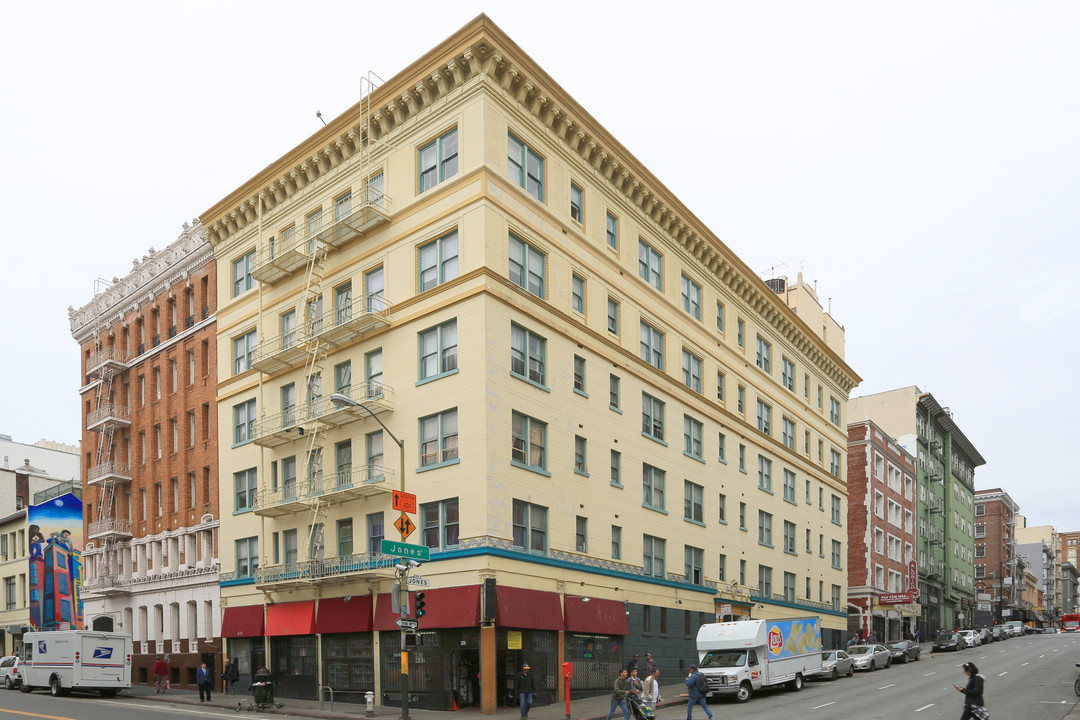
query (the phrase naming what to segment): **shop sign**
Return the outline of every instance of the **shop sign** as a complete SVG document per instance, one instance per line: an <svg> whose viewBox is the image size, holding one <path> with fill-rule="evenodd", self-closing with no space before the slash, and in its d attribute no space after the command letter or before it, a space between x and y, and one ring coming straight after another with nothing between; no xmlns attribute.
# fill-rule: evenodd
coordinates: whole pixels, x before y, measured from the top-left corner
<svg viewBox="0 0 1080 720"><path fill-rule="evenodd" d="M520 650L522 647L522 632L511 630L507 632L507 649L514 650Z"/></svg>

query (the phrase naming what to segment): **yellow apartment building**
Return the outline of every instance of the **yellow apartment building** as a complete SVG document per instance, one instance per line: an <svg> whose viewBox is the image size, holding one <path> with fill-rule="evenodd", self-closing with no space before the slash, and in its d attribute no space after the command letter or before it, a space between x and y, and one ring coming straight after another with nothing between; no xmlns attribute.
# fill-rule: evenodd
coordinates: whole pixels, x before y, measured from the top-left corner
<svg viewBox="0 0 1080 720"><path fill-rule="evenodd" d="M381 539L399 539L391 491L404 487L418 499L409 543L427 547L431 558L417 569L428 612L419 620L420 645L410 653L409 705L443 709L513 703L513 676L527 662L537 679L538 705L558 699L562 661L574 662L572 690L604 692L629 658L649 652L671 673L693 662L697 627L718 618L820 616L825 644L837 644L846 628L846 401L859 378L843 360L843 333L804 283L765 283L488 18L481 15L387 82L361 86L361 101L202 214L218 263L218 405L221 487L222 635L245 674L266 663L282 697L313 697L328 684L338 700L359 701L370 690L384 706L401 703L401 639L389 596L397 557L381 554Z"/></svg>

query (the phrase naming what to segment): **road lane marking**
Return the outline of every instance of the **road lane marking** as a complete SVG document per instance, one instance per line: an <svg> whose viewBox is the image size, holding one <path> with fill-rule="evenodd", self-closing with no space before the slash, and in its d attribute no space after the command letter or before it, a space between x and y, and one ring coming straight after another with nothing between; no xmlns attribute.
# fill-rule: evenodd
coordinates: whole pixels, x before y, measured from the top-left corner
<svg viewBox="0 0 1080 720"><path fill-rule="evenodd" d="M1046 657L1045 654L1039 656L1039 659L1045 658Z"/></svg>
<svg viewBox="0 0 1080 720"><path fill-rule="evenodd" d="M931 672L924 675L924 677L928 677L934 674L936 674L936 670L935 672Z"/></svg>
<svg viewBox="0 0 1080 720"><path fill-rule="evenodd" d="M212 711L208 709L201 709L196 706L191 706L185 707L185 703L179 702L166 701L169 711L194 715L213 717L231 718L236 716L233 714L224 712L229 708L220 708L219 711ZM140 707L162 711L162 703L157 702L150 704L131 703L123 701L120 702L125 707ZM69 718L62 718L59 720L73 720ZM115 701L109 701L115 703Z"/></svg>
<svg viewBox="0 0 1080 720"><path fill-rule="evenodd" d="M878 688L879 690L883 690L895 686L895 684L891 684Z"/></svg>
<svg viewBox="0 0 1080 720"><path fill-rule="evenodd" d="M934 704L933 703L922 707L915 710L915 712L920 712L924 710L934 706Z"/></svg>
<svg viewBox="0 0 1080 720"><path fill-rule="evenodd" d="M6 713L50 719L51 720L73 720L62 716L57 716L23 711L0 709L0 713Z"/></svg>
<svg viewBox="0 0 1080 720"><path fill-rule="evenodd" d="M810 709L818 709L826 707L831 705L836 704L834 700L833 702L825 703L825 704L813 707Z"/></svg>
<svg viewBox="0 0 1080 720"><path fill-rule="evenodd" d="M1025 662L1020 666L1024 667L1022 666L1027 666L1029 663L1030 662Z"/></svg>
<svg viewBox="0 0 1080 720"><path fill-rule="evenodd" d="M999 674L998 673L998 677L1001 677L1008 674L1008 671L1006 671Z"/></svg>

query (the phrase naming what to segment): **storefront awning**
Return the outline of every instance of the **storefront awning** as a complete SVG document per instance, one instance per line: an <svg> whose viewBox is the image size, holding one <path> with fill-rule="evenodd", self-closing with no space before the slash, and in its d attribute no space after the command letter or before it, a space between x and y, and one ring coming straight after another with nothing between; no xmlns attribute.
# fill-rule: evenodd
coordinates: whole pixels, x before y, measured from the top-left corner
<svg viewBox="0 0 1080 720"><path fill-rule="evenodd" d="M445 628L480 627L480 585L447 588L418 590L425 593L426 614L419 622L419 630L425 630ZM374 626L375 630L398 630L395 620L400 616L392 612L390 595L387 593L378 595L377 601ZM410 608L415 606L415 592L410 592Z"/></svg>
<svg viewBox="0 0 1080 720"><path fill-rule="evenodd" d="M629 635L625 604L621 601L567 595L565 599L565 630L571 632L583 632L606 635Z"/></svg>
<svg viewBox="0 0 1080 720"><path fill-rule="evenodd" d="M267 607L266 636L272 636L311 635L315 633L315 606L314 601L301 601L297 602L272 604Z"/></svg>
<svg viewBox="0 0 1080 720"><path fill-rule="evenodd" d="M559 595L555 593L502 586L496 586L496 625L500 627L545 630L563 630L562 608Z"/></svg>
<svg viewBox="0 0 1080 720"><path fill-rule="evenodd" d="M231 607L224 609L221 634L222 638L238 638L259 637L263 636L264 628L263 609L262 605Z"/></svg>
<svg viewBox="0 0 1080 720"><path fill-rule="evenodd" d="M373 627L372 610L372 597L368 595L320 599L314 632L318 634L364 632L371 632Z"/></svg>

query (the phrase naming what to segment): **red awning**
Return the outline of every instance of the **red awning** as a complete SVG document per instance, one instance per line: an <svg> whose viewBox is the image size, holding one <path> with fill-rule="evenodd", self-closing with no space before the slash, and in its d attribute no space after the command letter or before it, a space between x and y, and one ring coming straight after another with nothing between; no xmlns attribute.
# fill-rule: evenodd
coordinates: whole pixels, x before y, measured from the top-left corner
<svg viewBox="0 0 1080 720"><path fill-rule="evenodd" d="M347 598L328 598L319 600L315 633L322 634L335 633L368 632L372 631L373 624L372 617L372 599L370 595L360 595Z"/></svg>
<svg viewBox="0 0 1080 720"><path fill-rule="evenodd" d="M618 601L567 595L565 599L565 631L608 635L629 635L625 604Z"/></svg>
<svg viewBox="0 0 1080 720"><path fill-rule="evenodd" d="M501 586L496 586L496 625L500 627L547 630L563 630L563 617L560 599L557 593Z"/></svg>
<svg viewBox="0 0 1080 720"><path fill-rule="evenodd" d="M420 630L467 627L480 627L480 585L421 590L425 593L426 615L418 621ZM398 630L395 620L400 616L393 615L390 595L386 593L379 595L377 600L374 625L374 630ZM415 603L415 592L410 592L410 607Z"/></svg>
<svg viewBox="0 0 1080 720"><path fill-rule="evenodd" d="M236 638L259 637L263 636L264 632L263 605L258 605L249 606L231 607L224 609L221 634L222 638Z"/></svg>
<svg viewBox="0 0 1080 720"><path fill-rule="evenodd" d="M315 633L315 601L301 601L297 602L272 604L267 607L266 636L311 635Z"/></svg>

